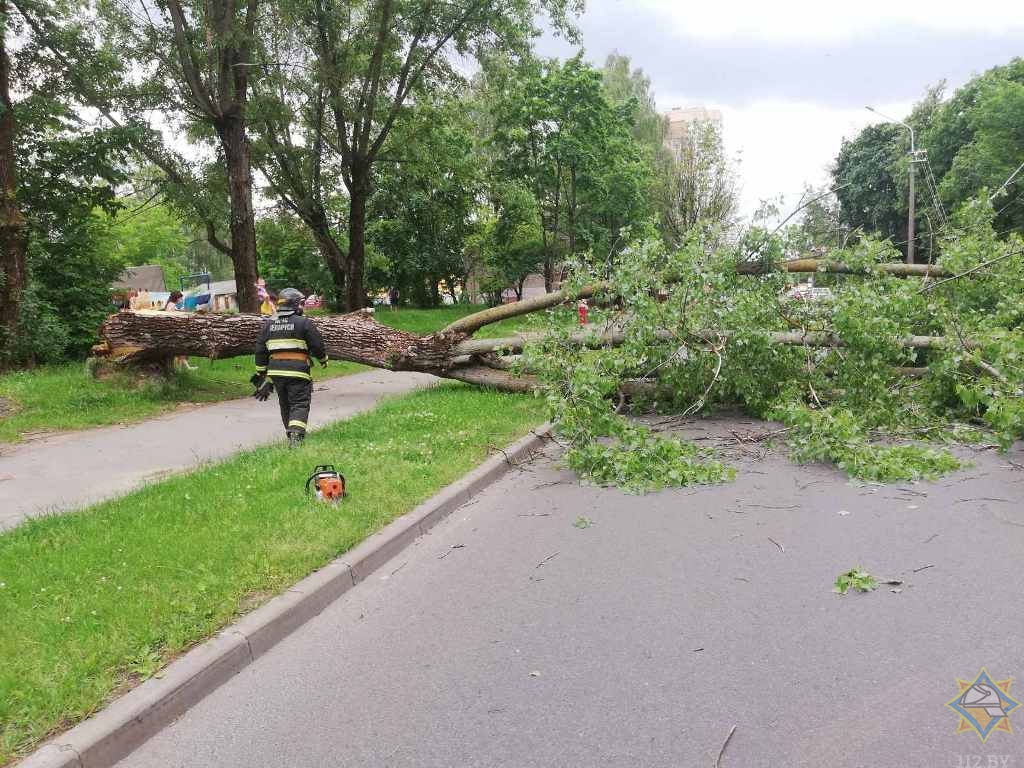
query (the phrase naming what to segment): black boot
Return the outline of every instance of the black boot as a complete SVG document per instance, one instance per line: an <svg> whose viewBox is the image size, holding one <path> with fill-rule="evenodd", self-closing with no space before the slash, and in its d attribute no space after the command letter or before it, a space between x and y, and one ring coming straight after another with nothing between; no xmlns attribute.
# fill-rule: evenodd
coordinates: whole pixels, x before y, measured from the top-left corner
<svg viewBox="0 0 1024 768"><path fill-rule="evenodd" d="M303 432L295 431L287 431L289 447L292 448L298 448L302 446L305 435Z"/></svg>

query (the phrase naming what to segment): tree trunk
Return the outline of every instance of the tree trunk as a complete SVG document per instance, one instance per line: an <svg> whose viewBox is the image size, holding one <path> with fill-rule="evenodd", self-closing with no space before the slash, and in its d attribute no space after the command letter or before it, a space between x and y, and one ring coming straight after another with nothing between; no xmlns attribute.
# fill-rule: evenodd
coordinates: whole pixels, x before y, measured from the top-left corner
<svg viewBox="0 0 1024 768"><path fill-rule="evenodd" d="M316 318L315 322L324 338L329 357L394 371L416 371L446 378L491 386L519 393L533 386L530 377L522 378L505 371L491 369L467 357L455 354L454 349L466 334L447 330L421 337L380 324L366 310L344 315ZM148 364L159 363L170 356L199 356L213 359L254 355L257 337L267 318L249 314L226 315L147 311L117 313L108 318L100 330L101 344L93 348L94 354L117 363Z"/></svg>
<svg viewBox="0 0 1024 768"><path fill-rule="evenodd" d="M569 209L569 251L571 256L575 256L576 252L577 226L577 198L576 189L577 173L575 163L570 168Z"/></svg>
<svg viewBox="0 0 1024 768"><path fill-rule="evenodd" d="M26 285L27 223L19 208L16 198L17 182L16 178L15 137L16 127L9 90L10 64L6 42L7 24L7 5L4 0L0 1L0 85L0 183L0 273L0 365L9 352L18 331L23 293Z"/></svg>
<svg viewBox="0 0 1024 768"><path fill-rule="evenodd" d="M345 266L346 282L345 288L346 304L345 308L351 312L365 307L367 302L364 284L365 256L366 212L369 196L369 178L357 180L353 174L353 185L350 191L349 250Z"/></svg>
<svg viewBox="0 0 1024 768"><path fill-rule="evenodd" d="M776 265L776 270L795 273L867 274L869 270L855 269L841 263L810 258L786 261ZM951 273L940 267L926 264L878 263L871 268L876 271L897 276L912 277L948 277ZM759 261L737 263L737 273L743 275L760 275L766 273L765 265Z"/></svg>
<svg viewBox="0 0 1024 768"><path fill-rule="evenodd" d="M330 272L334 289L334 295L333 302L336 306L343 307L346 301L346 255L338 245L331 233L326 221L321 223L307 220L322 257Z"/></svg>
<svg viewBox="0 0 1024 768"><path fill-rule="evenodd" d="M231 257L233 262L239 308L243 312L258 312L259 300L256 285L258 277L256 250L255 218L253 204L250 142L246 134L245 123L242 117L235 115L218 120L216 125L226 159L230 202Z"/></svg>
<svg viewBox="0 0 1024 768"><path fill-rule="evenodd" d="M561 200L561 163L556 163L556 170L554 206L552 217L552 231L551 250L545 249L544 277L545 283L545 293L552 293L554 289L554 259L558 249Z"/></svg>

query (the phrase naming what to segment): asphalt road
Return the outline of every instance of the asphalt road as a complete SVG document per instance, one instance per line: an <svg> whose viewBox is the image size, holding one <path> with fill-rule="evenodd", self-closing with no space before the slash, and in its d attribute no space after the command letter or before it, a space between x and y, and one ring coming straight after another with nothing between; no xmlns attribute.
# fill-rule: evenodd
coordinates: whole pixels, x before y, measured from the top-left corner
<svg viewBox="0 0 1024 768"><path fill-rule="evenodd" d="M0 531L13 527L29 517L63 512L126 493L144 483L220 459L262 443L283 439L283 429L275 398L263 405L247 398L172 413L140 423L65 433L11 446L0 446ZM432 381L432 376L374 370L346 377L316 381L310 423L313 428L371 409L385 396L399 394Z"/></svg>
<svg viewBox="0 0 1024 768"><path fill-rule="evenodd" d="M1008 457L985 451L972 456L976 466L935 483L883 487L852 484L830 467L796 468L779 454L760 458L760 446L750 445L738 459L739 478L734 484L636 497L577 485L572 477L544 459L506 477L364 583L123 761L120 768L441 767L587 766L680 768L713 766L731 726L738 726L720 764L725 768L907 766L965 768L977 754L1011 756L1003 765L1024 766L1024 735L995 732L983 746L975 733L956 734L960 717L944 705L959 694L956 678L973 680L984 665L997 680L1024 675L1024 615L1020 612L1024 537L1024 473L1008 462L1024 463L1020 447ZM834 577L855 565L902 584L844 598L832 593ZM695 428L700 436L761 429L759 424L707 422ZM1024 706L1009 719L1024 732ZM1024 700L1024 683L1015 683L1010 693ZM594 524L576 528L581 516Z"/></svg>

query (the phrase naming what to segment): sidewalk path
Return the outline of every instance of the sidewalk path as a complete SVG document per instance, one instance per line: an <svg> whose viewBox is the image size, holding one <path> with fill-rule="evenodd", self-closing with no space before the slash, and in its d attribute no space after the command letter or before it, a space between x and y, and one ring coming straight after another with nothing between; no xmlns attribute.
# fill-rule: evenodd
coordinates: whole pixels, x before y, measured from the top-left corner
<svg viewBox="0 0 1024 768"><path fill-rule="evenodd" d="M74 509L129 491L143 483L282 438L282 428L275 398L264 405L247 398L170 414L136 424L65 433L13 446L0 446L0 530L11 528L28 517ZM371 409L382 397L403 393L437 380L427 375L373 370L363 373L316 382L311 417L312 428Z"/></svg>
<svg viewBox="0 0 1024 768"><path fill-rule="evenodd" d="M1010 716L1017 734L993 733L983 748L974 733L957 734L958 716L944 705L959 694L956 678L973 680L984 664L995 680L1024 677L1024 613L1020 612L1021 554L1024 550L1024 475L1020 447L1009 458L988 451L972 455L975 466L931 484L856 485L828 466L795 467L781 455L738 457L736 483L639 497L577 485L572 476L543 460L506 476L364 582L120 763L118 768L281 768L452 768L706 768L712 766L732 725L738 726L721 763L726 768L909 766L957 766L960 754L1020 755L1024 707ZM838 596L830 591L837 574L860 564L881 578L903 580L870 594ZM762 427L735 422L723 426L745 433ZM1016 681L1010 694L1024 701ZM573 525L583 515L593 527Z"/></svg>

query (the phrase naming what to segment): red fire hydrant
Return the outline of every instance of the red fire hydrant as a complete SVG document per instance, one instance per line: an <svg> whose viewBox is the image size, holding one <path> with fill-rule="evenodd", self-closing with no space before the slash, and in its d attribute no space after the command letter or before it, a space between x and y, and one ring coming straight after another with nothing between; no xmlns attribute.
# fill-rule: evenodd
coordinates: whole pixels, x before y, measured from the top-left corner
<svg viewBox="0 0 1024 768"><path fill-rule="evenodd" d="M589 308L586 300L581 300L578 304L578 312L580 325L588 325L588 314Z"/></svg>

